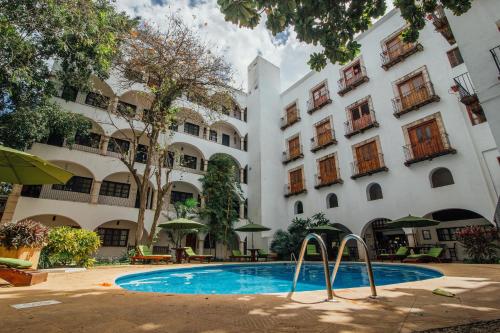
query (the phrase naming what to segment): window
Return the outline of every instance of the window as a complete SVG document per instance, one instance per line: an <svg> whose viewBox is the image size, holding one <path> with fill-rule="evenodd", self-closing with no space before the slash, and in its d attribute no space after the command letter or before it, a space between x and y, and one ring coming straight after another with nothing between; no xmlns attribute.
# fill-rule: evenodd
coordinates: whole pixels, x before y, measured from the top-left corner
<svg viewBox="0 0 500 333"><path fill-rule="evenodd" d="M441 152L444 150L443 142L436 119L431 120L415 126L408 129L408 134L410 141L411 149L414 158L418 158L423 157L430 156L436 153Z"/></svg>
<svg viewBox="0 0 500 333"><path fill-rule="evenodd" d="M399 84L398 85L399 96L402 106L403 110L411 107L425 101L429 98L429 93L426 86L424 78L423 73L419 73L411 78Z"/></svg>
<svg viewBox="0 0 500 333"><path fill-rule="evenodd" d="M361 174L373 170L380 169L380 161L378 153L377 145L375 141L370 142L356 148L356 158L357 172Z"/></svg>
<svg viewBox="0 0 500 333"><path fill-rule="evenodd" d="M327 208L333 208L338 207L338 198L336 194L332 193L330 193L327 197Z"/></svg>
<svg viewBox="0 0 500 333"><path fill-rule="evenodd" d="M479 102L475 102L475 103L467 105L466 106L467 112L472 125L474 126L475 125L480 124L487 121L484 111L480 103Z"/></svg>
<svg viewBox="0 0 500 333"><path fill-rule="evenodd" d="M331 142L333 139L332 127L331 124L330 119L322 120L319 124L315 125L316 130L317 140L315 140L318 146L322 146L327 144Z"/></svg>
<svg viewBox="0 0 500 333"><path fill-rule="evenodd" d="M349 111L351 118L353 131L360 130L365 128L372 123L372 118L371 118L369 102L365 101L359 104L352 107Z"/></svg>
<svg viewBox="0 0 500 333"><path fill-rule="evenodd" d="M356 62L356 63L349 67L344 70L343 73L344 78L345 82L345 86L348 86L352 84L357 80L359 79L362 73L361 68L360 62Z"/></svg>
<svg viewBox="0 0 500 333"><path fill-rule="evenodd" d="M100 146L101 135L94 133L89 133L86 135L82 135L81 133L77 133L75 137L75 144L83 146L95 148L99 148Z"/></svg>
<svg viewBox="0 0 500 333"><path fill-rule="evenodd" d="M85 102L85 104L89 105L103 109L107 109L109 105L110 98L106 96L104 96L98 93L93 92L89 92L86 97Z"/></svg>
<svg viewBox="0 0 500 333"><path fill-rule="evenodd" d="M452 175L450 171L446 168L438 168L431 173L431 186L432 188L441 187L454 184L454 180Z"/></svg>
<svg viewBox="0 0 500 333"><path fill-rule="evenodd" d="M148 152L148 146L142 144L138 144L135 159L136 162L145 164L147 162Z"/></svg>
<svg viewBox="0 0 500 333"><path fill-rule="evenodd" d="M130 184L110 181L103 181L101 185L100 191L100 195L116 197L123 198L127 198L129 197L130 189Z"/></svg>
<svg viewBox="0 0 500 333"><path fill-rule="evenodd" d="M122 229L102 228L98 228L98 233L101 239L102 246L107 247L126 247L128 243L128 239L129 231L128 229Z"/></svg>
<svg viewBox="0 0 500 333"><path fill-rule="evenodd" d="M296 103L292 104L294 105L289 106L286 110L286 121L288 125L295 123L297 120L298 122L298 112Z"/></svg>
<svg viewBox="0 0 500 333"><path fill-rule="evenodd" d="M121 101L119 101L117 105L117 110L122 114L126 114L133 115L136 113L137 107L137 106L132 104Z"/></svg>
<svg viewBox="0 0 500 333"><path fill-rule="evenodd" d="M177 191L171 191L170 203L173 204L174 204L177 202L183 202L194 197L192 193Z"/></svg>
<svg viewBox="0 0 500 333"><path fill-rule="evenodd" d="M322 184L329 184L333 182L338 178L336 165L335 156L331 155L319 160L318 164L319 172L319 183Z"/></svg>
<svg viewBox="0 0 500 333"><path fill-rule="evenodd" d="M289 172L290 184L290 192L293 193L301 192L304 188L302 170L301 168Z"/></svg>
<svg viewBox="0 0 500 333"><path fill-rule="evenodd" d="M182 155L180 159L180 166L192 169L196 169L197 163L197 157L188 155Z"/></svg>
<svg viewBox="0 0 500 333"><path fill-rule="evenodd" d="M382 190L380 185L376 183L371 183L373 184L368 185L367 191L368 197L368 201L378 200L383 198Z"/></svg>
<svg viewBox="0 0 500 333"><path fill-rule="evenodd" d="M452 228L442 228L436 229L437 234L439 242L440 241L456 241L455 233L463 228L464 227L456 227Z"/></svg>
<svg viewBox="0 0 500 333"><path fill-rule="evenodd" d="M91 178L77 176L73 176L67 183L63 185L61 184L54 184L52 185L52 189L64 191L84 193L90 193L92 185L93 179Z"/></svg>
<svg viewBox="0 0 500 333"><path fill-rule="evenodd" d="M301 201L297 201L296 203L295 201L294 208L294 214L303 214L304 210L303 209L303 203Z"/></svg>
<svg viewBox="0 0 500 333"><path fill-rule="evenodd" d="M448 59L452 68L457 66L463 63L464 62L462 56L458 47L455 48L447 52Z"/></svg>
<svg viewBox="0 0 500 333"><path fill-rule="evenodd" d="M188 134L194 135L195 136L199 136L199 132L200 128L198 125L187 122L185 123L184 124L184 132Z"/></svg>
<svg viewBox="0 0 500 333"><path fill-rule="evenodd" d="M62 90L61 97L63 99L66 101L70 101L75 102L77 97L78 91L78 90L76 87L65 85Z"/></svg>
<svg viewBox="0 0 500 333"><path fill-rule="evenodd" d="M314 107L316 108L321 106L325 104L327 102L328 98L328 90L325 84L321 84L318 88L314 89L312 93Z"/></svg>
<svg viewBox="0 0 500 333"><path fill-rule="evenodd" d="M288 140L288 147L289 157L292 158L299 156L301 153L300 138L301 137L297 136L293 138Z"/></svg>
<svg viewBox="0 0 500 333"><path fill-rule="evenodd" d="M215 142L217 142L217 138L218 136L217 131L213 130L210 130L209 135L209 140Z"/></svg>
<svg viewBox="0 0 500 333"><path fill-rule="evenodd" d="M242 116L241 118L241 111L239 107L237 106L235 106L233 110L234 118L241 120Z"/></svg>
<svg viewBox="0 0 500 333"><path fill-rule="evenodd" d="M226 146L230 146L230 136L226 134L222 134L222 144Z"/></svg>
<svg viewBox="0 0 500 333"><path fill-rule="evenodd" d="M129 150L130 144L130 142L126 140L115 138L110 138L109 143L107 149L109 152L113 152L122 154L126 154Z"/></svg>
<svg viewBox="0 0 500 333"><path fill-rule="evenodd" d="M426 229L422 230L422 236L423 240L431 240L432 238L430 230Z"/></svg>
<svg viewBox="0 0 500 333"><path fill-rule="evenodd" d="M400 35L399 33L398 35L392 38L385 43L386 51L383 53L387 56L388 60L392 60L397 58L405 54L409 51L415 46L411 43L407 43L403 42L401 33Z"/></svg>
<svg viewBox="0 0 500 333"><path fill-rule="evenodd" d="M172 121L170 125L169 126L169 130L176 132L178 131L178 125L176 121Z"/></svg>

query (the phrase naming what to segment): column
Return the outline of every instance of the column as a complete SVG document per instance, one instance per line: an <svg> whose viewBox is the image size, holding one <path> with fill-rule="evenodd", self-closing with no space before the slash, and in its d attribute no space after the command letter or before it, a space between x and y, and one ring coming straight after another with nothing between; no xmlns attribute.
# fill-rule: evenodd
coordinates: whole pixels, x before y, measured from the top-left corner
<svg viewBox="0 0 500 333"><path fill-rule="evenodd" d="M204 171L205 173L208 169L208 165L209 161L208 160L204 160L203 172Z"/></svg>
<svg viewBox="0 0 500 333"><path fill-rule="evenodd" d="M200 197L200 206L201 208L205 208L206 203L205 198L202 194Z"/></svg>
<svg viewBox="0 0 500 333"><path fill-rule="evenodd" d="M119 97L117 96L111 98L111 101L108 108L108 111L112 113L115 113L119 101Z"/></svg>
<svg viewBox="0 0 500 333"><path fill-rule="evenodd" d="M198 254L199 254L203 255L204 253L204 240L202 239L198 239L198 246L197 250Z"/></svg>
<svg viewBox="0 0 500 333"><path fill-rule="evenodd" d="M240 137L240 149L243 150L244 150L244 137Z"/></svg>
<svg viewBox="0 0 500 333"><path fill-rule="evenodd" d="M102 181L98 181L94 180L93 183L91 191L91 195L90 202L92 204L97 204L101 185L102 183Z"/></svg>
<svg viewBox="0 0 500 333"><path fill-rule="evenodd" d="M244 219L245 218L244 214L245 208L245 204L243 200L241 203L240 201L239 217L240 219Z"/></svg>
<svg viewBox="0 0 500 333"><path fill-rule="evenodd" d="M153 199L152 204L152 210L156 210L157 206L158 190L153 190L152 201Z"/></svg>
<svg viewBox="0 0 500 333"><path fill-rule="evenodd" d="M244 168L240 168L240 183L243 184L244 182Z"/></svg>
<svg viewBox="0 0 500 333"><path fill-rule="evenodd" d="M109 136L103 135L102 137L101 135L100 150L100 154L103 155L107 155L107 149L109 144L110 138Z"/></svg>
<svg viewBox="0 0 500 333"><path fill-rule="evenodd" d="M240 239L239 245L239 249L242 254L245 254L244 249L244 241L241 241Z"/></svg>
<svg viewBox="0 0 500 333"><path fill-rule="evenodd" d="M204 139L209 140L210 136L210 127L205 127L206 130Z"/></svg>
<svg viewBox="0 0 500 333"><path fill-rule="evenodd" d="M17 204L18 201L21 194L22 187L23 186L18 184L14 184L12 188L12 190L7 200L3 214L1 219L0 224L11 222L14 215Z"/></svg>

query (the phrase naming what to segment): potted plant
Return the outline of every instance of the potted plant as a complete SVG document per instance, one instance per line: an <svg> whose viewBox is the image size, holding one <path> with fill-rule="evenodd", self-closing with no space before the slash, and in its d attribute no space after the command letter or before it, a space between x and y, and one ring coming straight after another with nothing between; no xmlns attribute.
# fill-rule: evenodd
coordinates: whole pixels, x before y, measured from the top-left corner
<svg viewBox="0 0 500 333"><path fill-rule="evenodd" d="M19 222L14 222L0 225L0 257L15 258L29 261L33 264L32 268L37 269L39 258L41 250L46 243L48 238L48 228L40 223L32 220L24 220Z"/></svg>

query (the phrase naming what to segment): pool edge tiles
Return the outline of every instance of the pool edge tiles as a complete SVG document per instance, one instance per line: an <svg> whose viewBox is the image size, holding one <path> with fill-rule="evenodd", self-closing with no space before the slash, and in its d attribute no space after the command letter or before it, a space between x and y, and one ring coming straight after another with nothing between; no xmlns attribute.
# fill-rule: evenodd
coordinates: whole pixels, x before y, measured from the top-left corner
<svg viewBox="0 0 500 333"><path fill-rule="evenodd" d="M295 264L284 262L279 263L229 264L206 265L189 267L167 268L123 275L115 278L115 284L126 290L141 292L153 292L173 294L236 295L290 293ZM372 263L376 286L397 284L424 280L442 277L443 273L434 268L412 265L388 263ZM341 264L337 278L334 285L335 290L342 289L369 286L365 263L357 263L349 262ZM296 291L312 291L324 289L325 284L324 279L323 266L317 262L308 262L303 268Z"/></svg>

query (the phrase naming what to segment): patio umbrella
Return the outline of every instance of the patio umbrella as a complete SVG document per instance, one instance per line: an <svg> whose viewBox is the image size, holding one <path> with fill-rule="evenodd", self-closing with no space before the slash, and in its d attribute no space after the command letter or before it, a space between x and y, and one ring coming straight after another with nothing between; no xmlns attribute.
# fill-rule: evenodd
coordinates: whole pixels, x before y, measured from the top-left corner
<svg viewBox="0 0 500 333"><path fill-rule="evenodd" d="M202 223L191 220L184 218L178 218L173 220L161 223L157 226L165 229L173 231L175 245L178 246L183 235L182 231L195 231L206 226Z"/></svg>
<svg viewBox="0 0 500 333"><path fill-rule="evenodd" d="M314 232L334 232L338 233L343 232L343 231L335 227L328 225L319 225L321 226L317 226L309 228L308 230Z"/></svg>
<svg viewBox="0 0 500 333"><path fill-rule="evenodd" d="M426 227L430 226L434 226L440 223L439 221L422 217L413 216L409 214L408 216L391 221L387 221L387 225L396 228L412 228L412 232L415 245L417 245L417 240L413 231L413 228Z"/></svg>
<svg viewBox="0 0 500 333"><path fill-rule="evenodd" d="M6 147L0 145L0 181L15 184L33 185L48 184L66 184L73 174L55 165L36 156L17 150Z"/></svg>
<svg viewBox="0 0 500 333"><path fill-rule="evenodd" d="M238 228L234 229L235 231L244 232L251 232L252 234L252 248L254 248L254 246L253 233L256 232L268 231L272 229L262 225L251 223L248 224Z"/></svg>

